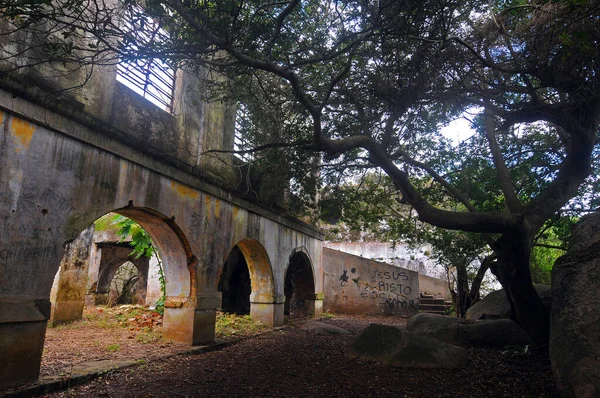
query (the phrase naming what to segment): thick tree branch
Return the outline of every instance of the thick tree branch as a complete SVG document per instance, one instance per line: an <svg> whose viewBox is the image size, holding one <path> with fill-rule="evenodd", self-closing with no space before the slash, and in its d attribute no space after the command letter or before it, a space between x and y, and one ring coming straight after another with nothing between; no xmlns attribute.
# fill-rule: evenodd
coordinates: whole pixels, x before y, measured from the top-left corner
<svg viewBox="0 0 600 398"><path fill-rule="evenodd" d="M514 185L510 179L509 172L497 142L495 134L496 129L494 117L486 109L485 116L484 127L488 143L492 156L500 186L505 197L508 208L511 212L516 213L521 212L522 206L517 196Z"/></svg>
<svg viewBox="0 0 600 398"><path fill-rule="evenodd" d="M273 34L270 39L265 48L265 52L267 59L271 59L273 46L279 37L285 20L292 12L297 5L299 4L300 0L292 0L277 17L275 29Z"/></svg>
<svg viewBox="0 0 600 398"><path fill-rule="evenodd" d="M392 179L397 189L401 191L407 201L418 213L420 220L442 228L474 232L499 233L515 228L523 221L523 216L499 212L456 212L438 209L430 205L411 184L407 173L399 169L372 138L367 136L353 136L348 138L339 140L322 139L315 149L321 150L331 154L337 154L358 148L362 148L368 151L370 155L369 159L373 164L382 168Z"/></svg>

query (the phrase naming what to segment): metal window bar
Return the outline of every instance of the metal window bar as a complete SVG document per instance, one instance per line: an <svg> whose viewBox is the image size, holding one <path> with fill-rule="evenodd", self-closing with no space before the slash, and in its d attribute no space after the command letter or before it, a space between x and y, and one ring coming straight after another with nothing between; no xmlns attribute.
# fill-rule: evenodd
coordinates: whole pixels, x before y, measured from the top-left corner
<svg viewBox="0 0 600 398"><path fill-rule="evenodd" d="M238 103L236 114L235 130L234 135L234 151L240 151L252 149L254 146L252 142L245 137L242 133L243 128L242 125L246 123L248 117L247 110L243 104ZM235 156L244 161L249 162L255 159L255 153L236 153Z"/></svg>
<svg viewBox="0 0 600 398"><path fill-rule="evenodd" d="M117 80L156 105L167 111L172 111L172 106L175 75L175 71L158 58L152 58L148 59L141 59L130 61L122 61L118 64L117 71ZM135 42L143 44L155 40L160 40L160 36L168 36L167 32L162 29L158 28L156 22L150 18L146 18L146 26L149 26L153 33L151 34L140 29L136 29L140 22L133 21L133 17L130 12L129 19L124 26L135 35ZM130 44L128 50L134 51L140 47ZM137 12L141 13L144 11L138 10ZM158 34L159 38L153 38Z"/></svg>

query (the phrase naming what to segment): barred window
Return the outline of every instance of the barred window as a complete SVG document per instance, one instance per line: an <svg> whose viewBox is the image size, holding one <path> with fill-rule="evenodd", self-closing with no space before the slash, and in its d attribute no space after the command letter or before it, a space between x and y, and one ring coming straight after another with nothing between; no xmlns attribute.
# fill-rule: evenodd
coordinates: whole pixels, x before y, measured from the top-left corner
<svg viewBox="0 0 600 398"><path fill-rule="evenodd" d="M158 58L139 57L139 59L129 60L122 60L117 66L117 80L162 109L168 112L172 111L172 107L175 73L174 69ZM129 10L125 24L125 28L131 37L126 43L125 51L131 54L139 54L146 44L167 39L169 35L164 29L160 28L157 22L145 15L141 9Z"/></svg>
<svg viewBox="0 0 600 398"><path fill-rule="evenodd" d="M234 139L234 151L245 151L254 148L255 146L246 136L254 127L249 116L246 106L242 103L238 102L237 106ZM249 152L247 153L236 153L235 156L244 161L248 162L254 160L254 152Z"/></svg>

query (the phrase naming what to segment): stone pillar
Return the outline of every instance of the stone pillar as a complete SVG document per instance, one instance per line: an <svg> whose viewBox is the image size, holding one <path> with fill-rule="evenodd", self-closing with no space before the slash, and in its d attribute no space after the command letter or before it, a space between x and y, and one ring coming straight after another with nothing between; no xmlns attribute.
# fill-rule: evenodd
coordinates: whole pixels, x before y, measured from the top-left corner
<svg viewBox="0 0 600 398"><path fill-rule="evenodd" d="M172 297L167 297L165 301L165 308L163 320L163 338L166 340L191 345L197 345L212 342L215 336L216 310L219 304L219 298L215 295L190 298Z"/></svg>
<svg viewBox="0 0 600 398"><path fill-rule="evenodd" d="M38 299L28 296L0 296L0 390L28 382L38 380L47 323L50 313L50 304L48 300Z"/></svg>
<svg viewBox="0 0 600 398"><path fill-rule="evenodd" d="M306 300L306 304L307 310L311 315L312 313L315 318L319 318L322 317L323 313L323 301L324 295L323 293L313 294L314 299L310 300Z"/></svg>
<svg viewBox="0 0 600 398"><path fill-rule="evenodd" d="M284 324L284 313L285 295L255 294L254 293L250 295L250 314L253 319L261 322L268 326L275 327L280 326Z"/></svg>
<svg viewBox="0 0 600 398"><path fill-rule="evenodd" d="M93 240L94 227L93 224L86 229L72 242L67 247L59 269L58 280L53 287L51 294L52 308L51 306L50 323L54 325L62 324L82 319L83 311L87 289L87 281L90 258L90 250Z"/></svg>

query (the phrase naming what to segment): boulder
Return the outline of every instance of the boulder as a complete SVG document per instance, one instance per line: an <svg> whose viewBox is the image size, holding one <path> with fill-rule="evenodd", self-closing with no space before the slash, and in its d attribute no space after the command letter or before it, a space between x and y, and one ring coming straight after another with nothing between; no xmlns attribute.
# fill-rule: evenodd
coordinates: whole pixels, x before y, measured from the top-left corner
<svg viewBox="0 0 600 398"><path fill-rule="evenodd" d="M596 213L583 217L573 229L567 253L555 262L552 273L552 303L550 337L550 358L557 385L562 397L600 397L600 297L598 293L600 286L600 214Z"/></svg>
<svg viewBox="0 0 600 398"><path fill-rule="evenodd" d="M507 346L522 345L526 345L532 343L526 332L515 322L509 319L498 319L496 320L483 320L470 324L462 326L462 331L469 345L502 348Z"/></svg>
<svg viewBox="0 0 600 398"><path fill-rule="evenodd" d="M507 319L511 317L511 308L506 296L504 289L501 289L490 293L484 298L476 303L467 310L466 318L471 320L488 319ZM534 287L549 312L551 309L551 291L550 286L541 284L534 284Z"/></svg>
<svg viewBox="0 0 600 398"><path fill-rule="evenodd" d="M529 338L523 329L517 324L511 320L507 319L485 320L475 321L427 313L421 313L414 316L409 319L407 328L411 333L433 338L451 344L463 346L482 346L502 348L506 346L515 345L525 345L530 343Z"/></svg>
<svg viewBox="0 0 600 398"><path fill-rule="evenodd" d="M300 329L309 331L318 334L328 335L332 335L349 334L347 330L340 327L320 322L316 321L308 321L300 326Z"/></svg>
<svg viewBox="0 0 600 398"><path fill-rule="evenodd" d="M445 343L435 339L416 335L402 329L385 325L371 324L360 334L350 347L347 353L348 357L378 362L389 366L413 368L438 368L453 369L465 366L468 362L468 352L463 348Z"/></svg>
<svg viewBox="0 0 600 398"><path fill-rule="evenodd" d="M420 313L408 319L407 330L414 334L421 336L430 337L451 344L464 346L468 345L467 336L462 332L461 325L473 323L467 320L459 318L442 315L427 313Z"/></svg>

